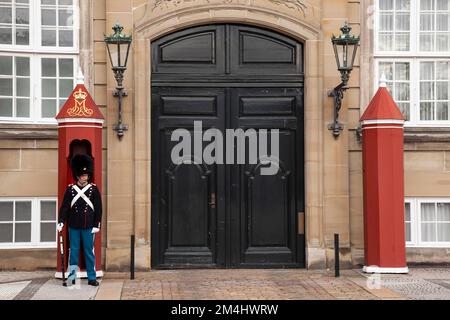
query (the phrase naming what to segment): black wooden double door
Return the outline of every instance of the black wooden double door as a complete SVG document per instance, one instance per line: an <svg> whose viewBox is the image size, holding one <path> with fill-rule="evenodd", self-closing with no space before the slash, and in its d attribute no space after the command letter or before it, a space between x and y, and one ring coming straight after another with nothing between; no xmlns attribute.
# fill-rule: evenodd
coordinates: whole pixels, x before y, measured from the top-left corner
<svg viewBox="0 0 450 320"><path fill-rule="evenodd" d="M299 229L298 213L304 211L303 106L303 85L302 44L272 31L243 25L217 24L181 30L152 42L152 262L154 268L259 267L304 267L304 231ZM267 130L267 156L273 152L271 129L278 129L279 152L277 161L258 158L250 164L250 137L245 140L245 161L238 161L238 141L235 140L232 159L226 149L226 129L254 130L258 133L262 128ZM183 129L190 134L191 153L174 163L172 152L180 140L172 138L176 129ZM201 135L211 128L218 129L223 135L223 150L215 138L206 139ZM201 156L214 141L216 162L205 161ZM261 171L270 166L277 166L274 175L263 175ZM201 123L203 131L194 130L194 122ZM259 139L257 153L261 146Z"/></svg>

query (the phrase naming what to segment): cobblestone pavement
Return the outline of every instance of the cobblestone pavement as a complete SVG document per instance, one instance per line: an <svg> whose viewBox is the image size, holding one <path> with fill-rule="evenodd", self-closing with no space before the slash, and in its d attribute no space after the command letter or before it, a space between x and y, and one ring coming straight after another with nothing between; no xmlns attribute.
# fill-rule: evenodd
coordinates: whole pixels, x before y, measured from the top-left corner
<svg viewBox="0 0 450 320"><path fill-rule="evenodd" d="M186 270L154 271L138 274L135 280L126 280L123 285L121 298L126 300L157 299L192 299L196 300L209 299L243 299L247 300L259 299L268 300L303 299L307 300L314 299L319 300L342 299L378 299L378 297L372 294L351 280L352 277L362 278L356 272L350 271L341 277L337 279L330 273L315 271L298 270L293 269L285 270L244 270Z"/></svg>
<svg viewBox="0 0 450 320"><path fill-rule="evenodd" d="M376 276L364 274L359 270L342 270L340 278L335 278L333 272L327 271L288 269L267 269L251 270L247 269L221 270L157 270L136 273L136 280L129 280L129 273L106 273L99 287L87 286L87 279L79 280L76 285L68 288L61 286L61 281L54 278L54 272L0 272L0 300L31 300L51 299L66 300L118 299L131 300L154 299L176 299L213 300L217 299L272 300L276 299L333 300L414 299L450 299L450 268L411 268L408 275L382 275Z"/></svg>
<svg viewBox="0 0 450 320"><path fill-rule="evenodd" d="M381 286L388 288L410 299L423 300L450 300L450 268L410 268L409 274L401 275L380 275L379 277Z"/></svg>

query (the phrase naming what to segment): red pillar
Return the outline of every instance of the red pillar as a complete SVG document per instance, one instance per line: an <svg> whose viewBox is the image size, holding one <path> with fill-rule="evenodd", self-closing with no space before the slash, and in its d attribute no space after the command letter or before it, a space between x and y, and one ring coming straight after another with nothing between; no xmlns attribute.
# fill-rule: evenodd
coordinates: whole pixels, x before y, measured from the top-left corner
<svg viewBox="0 0 450 320"><path fill-rule="evenodd" d="M404 180L403 157L403 129L404 117L391 97L383 83L370 103L360 120L362 125L363 155L364 217L365 264L363 271L371 273L407 273L408 269L406 265L404 208Z"/></svg>
<svg viewBox="0 0 450 320"><path fill-rule="evenodd" d="M92 98L83 84L77 84L75 88L65 103L56 117L58 124L58 209L63 199L64 193L68 185L76 182L73 179L70 164L71 158L76 154L85 153L92 157L94 164L94 175L91 182L96 184L100 192L102 192L102 129L104 118ZM96 261L95 266L98 278L103 276L101 265L101 232L95 234L94 249ZM68 262L69 246L67 226L65 225L63 230L65 249L65 266L67 271ZM80 257L79 262L80 272L79 277L87 277L82 250L80 250ZM57 271L55 276L59 278L62 276L61 271L61 258L60 251L58 248L57 253Z"/></svg>

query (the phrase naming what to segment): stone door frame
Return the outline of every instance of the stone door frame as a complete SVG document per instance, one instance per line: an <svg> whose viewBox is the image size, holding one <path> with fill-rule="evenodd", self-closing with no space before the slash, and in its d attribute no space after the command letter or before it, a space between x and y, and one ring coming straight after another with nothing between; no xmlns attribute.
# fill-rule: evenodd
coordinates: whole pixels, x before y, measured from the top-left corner
<svg viewBox="0 0 450 320"><path fill-rule="evenodd" d="M323 110L324 100L323 79L320 61L322 42L317 7L308 6L304 8L283 6L275 1L251 1L246 5L232 3L228 0L186 0L177 2L167 1L165 5L156 5L163 2L149 1L142 18L135 22L133 30L133 48L132 52L134 77L133 113L134 131L133 147L134 151L134 228L137 239L144 238L150 243L151 191L151 66L151 51L150 44L154 39L177 30L198 25L218 23L236 23L252 25L267 28L284 34L296 40L304 43L305 85L304 105L305 109L305 192L306 266L324 268L326 260L326 256L323 232L323 167L324 162L323 151ZM139 250L150 250L150 246L143 245Z"/></svg>

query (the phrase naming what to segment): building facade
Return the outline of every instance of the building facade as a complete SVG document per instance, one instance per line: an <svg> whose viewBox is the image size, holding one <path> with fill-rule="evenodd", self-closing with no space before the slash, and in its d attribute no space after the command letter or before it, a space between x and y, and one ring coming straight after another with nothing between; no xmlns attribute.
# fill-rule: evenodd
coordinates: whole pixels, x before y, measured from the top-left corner
<svg viewBox="0 0 450 320"><path fill-rule="evenodd" d="M448 109L450 100L450 3L445 0L108 0L0 0L0 241L0 269L54 268L56 263L57 161L57 125L54 117L74 86L78 68L82 70L86 85L106 119L103 131L103 264L106 271L128 270L130 261L130 235L136 235L136 267L140 269L184 267L299 267L324 269L334 265L334 233L340 234L340 258L344 268L363 264L364 249L362 162L359 119L376 90L381 73L385 73L390 92L405 116L405 225L408 263L448 263L450 243L450 122ZM237 165L190 165L172 166L169 161L171 143L169 135L175 128L192 128L194 120L203 121L204 127L229 128L279 128L281 168L275 176L265 177L258 174L260 168ZM327 127L333 120L333 100L327 93L341 81L330 39L347 21L355 35L360 34L361 42L340 113L344 129L337 139ZM133 38L124 83L128 95L123 99L124 123L130 127L120 141L112 127L117 123L117 98L112 95L116 85L103 39L118 21Z"/></svg>

